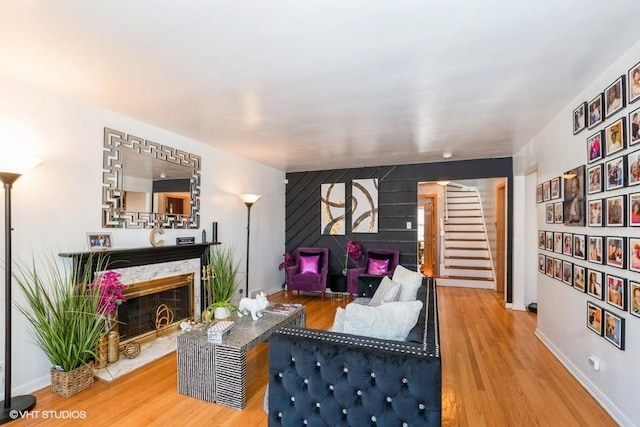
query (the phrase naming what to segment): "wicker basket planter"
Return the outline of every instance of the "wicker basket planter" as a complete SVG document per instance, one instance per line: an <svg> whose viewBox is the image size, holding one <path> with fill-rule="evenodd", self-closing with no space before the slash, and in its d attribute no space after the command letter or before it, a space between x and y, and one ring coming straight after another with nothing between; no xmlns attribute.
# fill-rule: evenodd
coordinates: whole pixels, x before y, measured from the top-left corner
<svg viewBox="0 0 640 427"><path fill-rule="evenodd" d="M93 385L94 381L94 376L92 366L91 364L86 364L68 372L57 370L56 368L52 367L50 371L51 377L51 392L64 397L70 397Z"/></svg>

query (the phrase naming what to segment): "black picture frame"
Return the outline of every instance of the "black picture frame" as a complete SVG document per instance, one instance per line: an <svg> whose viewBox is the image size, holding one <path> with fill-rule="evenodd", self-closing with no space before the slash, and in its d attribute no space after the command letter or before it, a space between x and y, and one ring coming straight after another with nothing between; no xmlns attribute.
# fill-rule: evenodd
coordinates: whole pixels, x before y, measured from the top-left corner
<svg viewBox="0 0 640 427"><path fill-rule="evenodd" d="M605 301L606 303L615 307L626 312L626 303L627 299L626 292L626 279L621 277L609 274L606 274L605 285L606 283Z"/></svg>
<svg viewBox="0 0 640 427"><path fill-rule="evenodd" d="M603 158L603 150L604 132L605 131L601 130L586 138L587 146L587 155L588 163L592 163L597 161Z"/></svg>
<svg viewBox="0 0 640 427"><path fill-rule="evenodd" d="M635 281L629 280L628 283L629 308L629 312L636 317L640 317L640 283Z"/></svg>
<svg viewBox="0 0 640 427"><path fill-rule="evenodd" d="M628 226L632 227L636 227L640 226L640 193L632 193L628 195L627 211L628 213Z"/></svg>
<svg viewBox="0 0 640 427"><path fill-rule="evenodd" d="M640 150L636 150L627 154L625 163L626 169L626 178L627 186L631 187L640 184Z"/></svg>
<svg viewBox="0 0 640 427"><path fill-rule="evenodd" d="M560 177L557 177L550 180L550 196L551 200L558 199L562 198L561 197L561 182Z"/></svg>
<svg viewBox="0 0 640 427"><path fill-rule="evenodd" d="M603 328L603 334L604 338L620 350L625 350L625 319L622 317L608 310L603 310L604 317Z"/></svg>
<svg viewBox="0 0 640 427"><path fill-rule="evenodd" d="M536 203L540 203L543 201L543 197L542 184L538 184L537 186L536 184Z"/></svg>
<svg viewBox="0 0 640 427"><path fill-rule="evenodd" d="M588 240L587 258L589 262L597 264L603 264L603 246L604 240L602 236L588 236L587 240Z"/></svg>
<svg viewBox="0 0 640 427"><path fill-rule="evenodd" d="M562 265L563 261L560 259L554 259L554 278L559 281L562 281L562 274L563 276Z"/></svg>
<svg viewBox="0 0 640 427"><path fill-rule="evenodd" d="M604 251L604 260L606 265L622 269L626 268L626 260L627 256L626 245L626 240L624 237L614 236L607 236L606 241L606 251Z"/></svg>
<svg viewBox="0 0 640 427"><path fill-rule="evenodd" d="M566 261L562 260L562 282L570 286L573 286L573 263Z"/></svg>
<svg viewBox="0 0 640 427"><path fill-rule="evenodd" d="M627 74L628 86L628 99L630 104L640 99L640 62L639 62L629 69Z"/></svg>
<svg viewBox="0 0 640 427"><path fill-rule="evenodd" d="M609 191L625 187L625 181L626 169L625 164L626 156L620 156L605 162L605 189Z"/></svg>
<svg viewBox="0 0 640 427"><path fill-rule="evenodd" d="M562 202L556 202L552 205L554 205L554 223L558 223L560 224L564 223L564 215L563 217L564 211L564 203Z"/></svg>
<svg viewBox="0 0 640 427"><path fill-rule="evenodd" d="M607 227L625 227L627 215L626 214L626 195L619 195L606 198L606 210L605 208L606 216L606 223L605 221Z"/></svg>
<svg viewBox="0 0 640 427"><path fill-rule="evenodd" d="M587 169L587 180L588 178L587 194L593 194L598 193L603 191L602 183L603 181L603 164L600 163Z"/></svg>
<svg viewBox="0 0 640 427"><path fill-rule="evenodd" d="M563 233L563 244L562 253L565 255L572 256L573 252L573 234L571 233Z"/></svg>
<svg viewBox="0 0 640 427"><path fill-rule="evenodd" d="M604 199L593 199L588 201L588 227L602 227L604 223L605 213L605 206Z"/></svg>
<svg viewBox="0 0 640 427"><path fill-rule="evenodd" d="M628 237L628 260L629 258L628 270L636 272L640 272L640 238L632 237Z"/></svg>
<svg viewBox="0 0 640 427"><path fill-rule="evenodd" d="M538 245L539 249L545 250L546 248L546 232L542 230L539 230L538 233Z"/></svg>
<svg viewBox="0 0 640 427"><path fill-rule="evenodd" d="M554 222L554 203L547 203L545 206L545 211L546 223L551 224L555 223Z"/></svg>
<svg viewBox="0 0 640 427"><path fill-rule="evenodd" d="M602 327L603 309L599 306L587 300L587 327L592 331L601 337L603 329Z"/></svg>
<svg viewBox="0 0 640 427"><path fill-rule="evenodd" d="M553 239L553 232L549 231L547 231L545 232L546 238L546 250L549 251L553 251L554 240Z"/></svg>
<svg viewBox="0 0 640 427"><path fill-rule="evenodd" d="M599 93L601 94L596 95L592 100L588 102L587 106L588 116L588 129L593 129L602 122L604 118L603 107L603 93Z"/></svg>
<svg viewBox="0 0 640 427"><path fill-rule="evenodd" d="M582 259L582 260L586 259L585 241L586 237L584 234L573 234L573 257L578 259Z"/></svg>
<svg viewBox="0 0 640 427"><path fill-rule="evenodd" d="M600 271L592 269L587 269L587 274L586 293L591 296L600 300L603 300L603 286L602 288L603 281L602 279L603 273Z"/></svg>
<svg viewBox="0 0 640 427"><path fill-rule="evenodd" d="M564 179L564 226L585 226L585 165L581 165L564 173L563 177Z"/></svg>
<svg viewBox="0 0 640 427"><path fill-rule="evenodd" d="M585 129L587 125L587 113L586 115L587 107L587 102L582 102L577 108L573 110L573 134L575 135Z"/></svg>
<svg viewBox="0 0 640 427"><path fill-rule="evenodd" d="M553 277L554 260L552 257L548 256L546 256L546 270L545 272L547 276L552 277Z"/></svg>
<svg viewBox="0 0 640 427"><path fill-rule="evenodd" d="M538 271L543 274L545 273L546 261L546 257L544 254L540 254L539 252L538 257L539 262L538 265Z"/></svg>
<svg viewBox="0 0 640 427"><path fill-rule="evenodd" d="M626 117L623 116L606 126L604 130L604 143L606 156L612 155L625 149L626 147L627 136L626 131Z"/></svg>
<svg viewBox="0 0 640 427"><path fill-rule="evenodd" d="M550 183L550 181L546 181L542 184L543 186L543 201L547 201L551 200Z"/></svg>
<svg viewBox="0 0 640 427"><path fill-rule="evenodd" d="M621 75L604 90L603 102L604 108L605 118L609 118L623 109L626 105L626 98L625 75Z"/></svg>
<svg viewBox="0 0 640 427"><path fill-rule="evenodd" d="M554 240L553 251L557 253L562 253L562 232L553 232L554 238Z"/></svg>
<svg viewBox="0 0 640 427"><path fill-rule="evenodd" d="M573 288L583 293L586 292L585 278L585 274L586 270L582 265L574 264L573 279Z"/></svg>
<svg viewBox="0 0 640 427"><path fill-rule="evenodd" d="M628 125L629 129L628 136L629 145L630 147L640 143L640 108L631 111L628 115Z"/></svg>

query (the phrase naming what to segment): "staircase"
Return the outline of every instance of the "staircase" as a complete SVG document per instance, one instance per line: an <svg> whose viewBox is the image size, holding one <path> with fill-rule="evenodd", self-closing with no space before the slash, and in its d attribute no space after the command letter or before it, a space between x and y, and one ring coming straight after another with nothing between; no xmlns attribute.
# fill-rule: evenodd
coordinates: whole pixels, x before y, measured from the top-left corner
<svg viewBox="0 0 640 427"><path fill-rule="evenodd" d="M444 232L441 238L441 261L439 278L437 283L440 286L469 287L474 288L495 289L494 271L490 248L485 226L485 221L479 195L475 188L460 186L456 184L448 184L446 189Z"/></svg>

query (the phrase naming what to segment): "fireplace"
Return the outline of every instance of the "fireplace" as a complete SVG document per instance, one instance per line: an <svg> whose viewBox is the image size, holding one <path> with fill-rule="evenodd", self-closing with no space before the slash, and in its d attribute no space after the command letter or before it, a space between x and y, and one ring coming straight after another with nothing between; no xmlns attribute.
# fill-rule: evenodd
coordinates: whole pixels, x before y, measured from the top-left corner
<svg viewBox="0 0 640 427"><path fill-rule="evenodd" d="M118 308L118 327L121 343L126 343L132 341L142 342L152 340L161 335L178 329L180 322L194 320L194 273L189 273L135 283L128 285L123 293L126 299ZM159 331L156 327L156 323L158 308L164 305L173 313L172 321Z"/></svg>

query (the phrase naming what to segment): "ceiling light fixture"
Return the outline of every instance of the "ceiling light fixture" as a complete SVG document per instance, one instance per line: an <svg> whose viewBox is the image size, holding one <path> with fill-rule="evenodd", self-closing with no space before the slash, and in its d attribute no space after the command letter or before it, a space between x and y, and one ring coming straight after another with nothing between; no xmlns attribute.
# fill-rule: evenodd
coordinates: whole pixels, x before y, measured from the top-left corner
<svg viewBox="0 0 640 427"><path fill-rule="evenodd" d="M443 152L442 156L444 159L448 159L452 158L452 153L450 151L447 151Z"/></svg>

